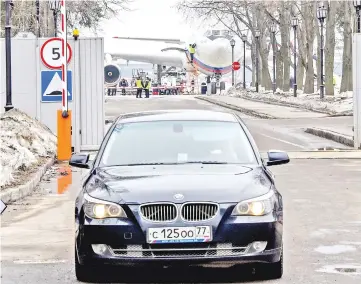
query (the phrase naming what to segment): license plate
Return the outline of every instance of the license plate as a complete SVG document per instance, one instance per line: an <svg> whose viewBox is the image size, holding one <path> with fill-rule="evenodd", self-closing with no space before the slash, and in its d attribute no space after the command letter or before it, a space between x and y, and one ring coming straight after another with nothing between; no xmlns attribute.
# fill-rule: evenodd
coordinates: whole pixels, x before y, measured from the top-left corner
<svg viewBox="0 0 361 284"><path fill-rule="evenodd" d="M150 228L148 230L148 243L175 243L196 242L210 242L212 239L212 231L210 226L197 226L195 227L172 227Z"/></svg>

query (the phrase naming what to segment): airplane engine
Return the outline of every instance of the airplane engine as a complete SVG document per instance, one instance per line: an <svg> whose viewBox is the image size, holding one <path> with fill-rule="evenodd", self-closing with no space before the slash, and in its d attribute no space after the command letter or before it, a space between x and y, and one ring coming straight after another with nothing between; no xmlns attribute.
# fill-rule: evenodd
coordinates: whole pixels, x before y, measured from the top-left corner
<svg viewBox="0 0 361 284"><path fill-rule="evenodd" d="M104 67L104 74L105 86L110 86L108 87L114 86L114 85L119 83L121 78L121 71L119 66L113 63L114 64L109 64Z"/></svg>

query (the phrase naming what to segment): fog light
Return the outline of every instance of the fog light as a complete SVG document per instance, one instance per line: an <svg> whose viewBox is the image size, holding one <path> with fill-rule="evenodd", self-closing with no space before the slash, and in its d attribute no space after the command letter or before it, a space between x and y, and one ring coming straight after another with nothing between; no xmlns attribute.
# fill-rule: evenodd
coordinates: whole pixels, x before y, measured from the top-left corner
<svg viewBox="0 0 361 284"><path fill-rule="evenodd" d="M108 251L108 249L107 245L103 244L93 244L92 247L93 250L96 254L103 255Z"/></svg>
<svg viewBox="0 0 361 284"><path fill-rule="evenodd" d="M247 252L248 253L259 253L265 250L266 246L267 246L267 242L253 242L253 243L249 245Z"/></svg>

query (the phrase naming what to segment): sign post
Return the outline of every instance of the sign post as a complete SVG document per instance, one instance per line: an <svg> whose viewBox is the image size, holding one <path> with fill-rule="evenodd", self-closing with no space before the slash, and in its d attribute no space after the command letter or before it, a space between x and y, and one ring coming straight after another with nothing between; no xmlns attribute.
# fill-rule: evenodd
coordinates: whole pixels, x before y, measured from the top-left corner
<svg viewBox="0 0 361 284"><path fill-rule="evenodd" d="M235 61L237 62L233 62L232 65L232 71L233 69L232 74L232 86L235 86L236 82L235 84L234 71L238 71L240 68L241 67L239 62Z"/></svg>
<svg viewBox="0 0 361 284"><path fill-rule="evenodd" d="M352 49L353 53L353 63L352 61L353 69L353 108L354 130L354 149L361 149L361 83L359 79L361 75L361 33L355 33L353 36L353 45Z"/></svg>

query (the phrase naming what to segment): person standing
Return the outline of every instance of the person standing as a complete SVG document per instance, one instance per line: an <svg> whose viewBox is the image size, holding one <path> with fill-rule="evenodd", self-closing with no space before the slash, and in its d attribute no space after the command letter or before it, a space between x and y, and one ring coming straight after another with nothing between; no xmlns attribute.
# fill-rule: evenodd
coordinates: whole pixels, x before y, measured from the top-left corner
<svg viewBox="0 0 361 284"><path fill-rule="evenodd" d="M127 87L126 80L123 78L120 83L120 85L122 88L122 95L126 95L126 92L125 87Z"/></svg>
<svg viewBox="0 0 361 284"><path fill-rule="evenodd" d="M146 98L150 98L149 97L150 81L148 77L145 77L143 81L142 82L142 86L145 91Z"/></svg>
<svg viewBox="0 0 361 284"><path fill-rule="evenodd" d="M141 98L142 96L142 81L140 77L137 77L136 81L136 85L137 89L136 98Z"/></svg>
<svg viewBox="0 0 361 284"><path fill-rule="evenodd" d="M191 63L193 63L195 51L196 44L195 43L193 44L189 44L189 51L191 59Z"/></svg>
<svg viewBox="0 0 361 284"><path fill-rule="evenodd" d="M115 84L112 89L112 94L110 95L115 96L116 96L117 90L117 84Z"/></svg>
<svg viewBox="0 0 361 284"><path fill-rule="evenodd" d="M146 98L149 98L150 94L151 83L151 79L148 77L147 76L146 85Z"/></svg>

